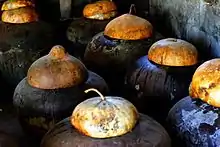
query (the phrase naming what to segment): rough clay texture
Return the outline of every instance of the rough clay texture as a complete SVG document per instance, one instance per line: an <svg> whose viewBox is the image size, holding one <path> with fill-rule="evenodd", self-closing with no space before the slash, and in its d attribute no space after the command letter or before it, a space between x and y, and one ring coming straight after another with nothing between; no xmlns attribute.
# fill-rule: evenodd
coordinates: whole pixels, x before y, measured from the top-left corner
<svg viewBox="0 0 220 147"><path fill-rule="evenodd" d="M176 146L181 147L216 147L220 146L220 124L219 126L220 118L220 113L219 108L214 107L207 104L198 99L193 99L189 96L184 98L175 105L170 111L168 117L168 123L171 130L175 135L174 135L177 143Z"/></svg>
<svg viewBox="0 0 220 147"><path fill-rule="evenodd" d="M50 90L45 90L39 89L32 87L27 83L27 79L25 77L18 85L15 90L13 99L13 103L18 110L19 112L19 116L20 116L22 120L37 117L45 117L49 125L50 120L55 122L59 121L68 116L71 115L72 111L77 104L84 100L83 90L82 89L81 91L79 87L73 87L64 89ZM48 130L40 128L44 131Z"/></svg>
<svg viewBox="0 0 220 147"><path fill-rule="evenodd" d="M41 145L41 147L114 147L123 147L127 146L138 147L169 147L171 146L170 141L170 139L164 128L148 116L144 115L143 116L141 113L139 122L136 126L133 131L122 136L106 139L96 139L82 135L70 124L70 122L69 118L66 119L57 124L51 131L49 131L43 139Z"/></svg>
<svg viewBox="0 0 220 147"><path fill-rule="evenodd" d="M128 66L132 61L134 61L139 58L139 57L147 54L149 48L158 38L157 34L154 34L154 36L150 38L143 40L127 40L111 39L103 35L103 31L94 36L90 42L88 44L85 52L84 59L85 63L89 64L90 65L108 68L110 67L112 68L113 67L117 69L122 70Z"/></svg>
<svg viewBox="0 0 220 147"><path fill-rule="evenodd" d="M149 47L156 41L163 38L159 33L155 33L152 38L147 39L143 40L124 40L112 39L108 38L103 35L103 31L94 36L87 46L84 57L84 62L86 66L87 67L93 71L94 71L100 75L105 79L109 86L111 90L118 91L122 91L119 89L122 89L124 82L124 78L125 70L130 63L133 62L140 57L147 54Z"/></svg>
<svg viewBox="0 0 220 147"><path fill-rule="evenodd" d="M147 54L149 48L152 44L153 42L163 37L158 34L156 34L151 38L143 40L136 40L132 41L126 40L110 39L104 36L102 32L94 36L87 46L84 57L84 61L87 66L93 69L97 67L102 68L102 70L111 71L111 69L115 69L111 72L122 71L127 68L127 66L132 62L139 58L139 57Z"/></svg>
<svg viewBox="0 0 220 147"><path fill-rule="evenodd" d="M147 56L142 56L144 57L139 58L135 63L131 65L127 72L125 80L125 85L127 89L127 98L136 106L139 111L148 115L154 118L161 123L164 123L169 110L175 102L188 95L188 89L193 73L196 68L195 66L189 67L177 67L161 66L156 64L149 61Z"/></svg>
<svg viewBox="0 0 220 147"><path fill-rule="evenodd" d="M220 40L220 0L149 0L149 12L154 24L155 24L161 29L158 29L164 31L168 34L172 34L180 38L185 39L190 42L191 42L198 48L199 52L204 54L204 58L220 57Z"/></svg>
<svg viewBox="0 0 220 147"><path fill-rule="evenodd" d="M25 24L11 24L0 22L0 73L1 71L3 77L6 81L14 86L15 86L26 76L29 66L36 60L44 54L49 52L49 50L53 45L54 38L53 37L53 29L49 24L42 22L36 22Z"/></svg>
<svg viewBox="0 0 220 147"><path fill-rule="evenodd" d="M85 50L87 45L94 35L104 30L106 25L107 25L110 20L96 20L88 19L81 17L83 18L78 18L72 21L67 30L67 37L74 45L71 52L72 52L77 56L83 57Z"/></svg>

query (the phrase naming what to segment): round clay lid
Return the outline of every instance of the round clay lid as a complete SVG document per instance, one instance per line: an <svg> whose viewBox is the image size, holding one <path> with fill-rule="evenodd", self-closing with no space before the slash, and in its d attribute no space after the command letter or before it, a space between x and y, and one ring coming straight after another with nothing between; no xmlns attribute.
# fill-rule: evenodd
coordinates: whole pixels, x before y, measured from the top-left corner
<svg viewBox="0 0 220 147"><path fill-rule="evenodd" d="M10 23L18 24L27 23L38 21L38 16L36 12L33 7L20 7L20 8L4 11L3 10L2 16L2 18L1 16L3 22Z"/></svg>
<svg viewBox="0 0 220 147"><path fill-rule="evenodd" d="M34 7L35 6L33 2L29 0L8 0L4 2L1 8L2 11L11 10L23 7Z"/></svg>
<svg viewBox="0 0 220 147"><path fill-rule="evenodd" d="M100 0L102 1L97 1L93 3L86 5L83 10L83 15L85 18L94 19L100 20L109 19L116 16L117 12L117 8L114 2L112 1L104 0Z"/></svg>
<svg viewBox="0 0 220 147"><path fill-rule="evenodd" d="M180 39L170 38L165 38L167 39L163 39L156 42L151 46L148 52L148 59L156 63L161 65L172 66L191 66L197 64L198 60L198 53L196 48L191 44L185 41Z"/></svg>
<svg viewBox="0 0 220 147"><path fill-rule="evenodd" d="M92 88L85 91L86 93L90 91L94 91L98 93L101 97L94 97L86 100L77 105L74 110L72 114L71 121L72 124L77 130L85 135L95 138L108 138L113 137L120 136L132 131L132 130L135 126L138 120L139 116L138 112L134 105L130 102L123 98L119 97L115 97L111 96L105 97L97 90L93 88Z"/></svg>
<svg viewBox="0 0 220 147"><path fill-rule="evenodd" d="M76 86L83 83L87 80L88 74L88 72L86 68L82 62L76 58L68 54L62 46L58 45L55 45L51 50L48 55L42 57L35 61L30 67L28 71L27 78L29 84L34 87L42 89L53 89L66 88L74 86Z"/></svg>
<svg viewBox="0 0 220 147"><path fill-rule="evenodd" d="M205 62L197 68L193 76L192 81L189 88L189 95L193 98L199 98L205 102L206 102L211 105L216 107L220 107L220 58L216 58L218 59L213 59Z"/></svg>
<svg viewBox="0 0 220 147"><path fill-rule="evenodd" d="M105 28L104 33L104 35L108 36L108 37L116 39L129 40L134 40L145 39L151 37L153 33L153 27L150 22L147 21L147 20L137 16L131 14L132 9L134 9L134 5L131 5L130 11L129 14L124 14L116 18L109 22Z"/></svg>

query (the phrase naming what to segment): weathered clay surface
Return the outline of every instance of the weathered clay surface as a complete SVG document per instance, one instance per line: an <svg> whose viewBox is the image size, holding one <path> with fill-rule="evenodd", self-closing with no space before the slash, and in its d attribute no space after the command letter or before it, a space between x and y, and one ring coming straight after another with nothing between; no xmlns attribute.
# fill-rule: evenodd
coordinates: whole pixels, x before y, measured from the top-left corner
<svg viewBox="0 0 220 147"><path fill-rule="evenodd" d="M93 37L95 35L100 32L104 30L106 25L107 25L110 20L98 20L88 19L81 17L83 18L78 18L73 20L69 26L66 33L68 40L72 42L72 48L70 49L70 53L72 53L73 51L74 56L78 56L82 58L84 54L86 47L89 42Z"/></svg>
<svg viewBox="0 0 220 147"><path fill-rule="evenodd" d="M68 116L72 114L72 111L77 104L84 100L83 90L82 90L78 87L73 87L62 89L57 89L47 90L35 88L29 85L27 81L27 78L24 78L18 85L15 90L14 94L13 101L14 106L18 109L20 120L22 122L21 124L27 132L36 135L37 137L41 137L45 132L57 122ZM36 120L37 119L36 123L34 120Z"/></svg>
<svg viewBox="0 0 220 147"><path fill-rule="evenodd" d="M106 82L99 76L93 72L89 71L89 76L86 82L80 86L67 88L63 89L53 89L47 90L35 88L29 85L26 77L21 81L16 88L14 93L13 102L14 106L18 109L20 119L22 127L26 130L26 132L34 134L38 137L42 137L54 124L68 116L71 115L73 110L75 106L84 100L93 96L98 96L94 93L90 94L85 94L84 91L89 88L97 88L102 93L106 94L108 89Z"/></svg>
<svg viewBox="0 0 220 147"><path fill-rule="evenodd" d="M220 146L220 113L219 108L213 107L205 103L198 99L196 100L188 96L188 97L184 98L180 101L171 109L169 114L168 117L168 124L169 124L172 131L177 138L176 142L177 142L176 146L181 147L216 147Z"/></svg>
<svg viewBox="0 0 220 147"><path fill-rule="evenodd" d="M102 32L94 36L90 42L88 43L84 56L84 60L86 64L93 66L98 66L104 68L114 67L115 69L122 70L133 61L134 61L140 57L140 56L148 54L147 53L149 48L153 43L155 41L153 37L143 40L126 40L110 39L102 34L104 33Z"/></svg>
<svg viewBox="0 0 220 147"><path fill-rule="evenodd" d="M147 56L142 56L144 57L139 58L135 63L131 65L127 72L125 79L125 85L127 89L126 94L128 99L137 107L139 111L148 115L152 117L161 123L164 123L167 116L168 112L173 105L182 98L188 95L188 89L193 73L197 66L182 67L178 67L164 66L158 65L150 61Z"/></svg>
<svg viewBox="0 0 220 147"><path fill-rule="evenodd" d="M202 53L204 58L220 57L220 11L220 0L149 0L150 9L149 7L150 16L155 24L160 28L160 30L167 34L172 34L179 38L185 39L190 42L194 44L199 50L200 54Z"/></svg>
<svg viewBox="0 0 220 147"><path fill-rule="evenodd" d="M40 57L46 53L48 53L50 48L54 45L54 28L47 23L41 21L25 24L12 24L0 22L0 70L5 81L15 87L26 75L28 69L31 64Z"/></svg>
<svg viewBox="0 0 220 147"><path fill-rule="evenodd" d="M124 80L125 70L130 64L140 57L147 54L149 47L156 41L163 38L160 34L156 32L152 37L144 40L126 40L112 39L103 35L103 32L100 32L92 38L93 39L89 42L85 51L84 58L84 62L87 67L91 70L94 71L100 75L105 79L108 84L110 89L113 91L121 91L122 85L124 84Z"/></svg>
<svg viewBox="0 0 220 147"><path fill-rule="evenodd" d="M66 119L57 124L53 129L49 131L43 139L42 142L41 147L129 147L170 147L170 139L164 128L154 120L151 118L145 115L141 114L139 122L132 132L126 134L119 137L110 138L106 139L97 139L85 136L78 132L70 123L70 122L69 118Z"/></svg>

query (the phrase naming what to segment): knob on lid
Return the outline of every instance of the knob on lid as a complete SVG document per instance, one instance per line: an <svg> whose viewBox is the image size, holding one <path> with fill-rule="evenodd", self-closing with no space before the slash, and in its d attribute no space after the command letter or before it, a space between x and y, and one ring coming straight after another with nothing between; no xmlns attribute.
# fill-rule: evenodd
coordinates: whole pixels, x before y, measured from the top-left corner
<svg viewBox="0 0 220 147"><path fill-rule="evenodd" d="M76 58L68 54L62 46L58 45L55 45L51 50L48 55L42 57L35 61L30 67L28 71L27 78L28 76L28 82L31 86L42 89L54 89L65 88L69 87L76 86L83 83L87 80L88 74L88 72L86 68L82 62Z"/></svg>

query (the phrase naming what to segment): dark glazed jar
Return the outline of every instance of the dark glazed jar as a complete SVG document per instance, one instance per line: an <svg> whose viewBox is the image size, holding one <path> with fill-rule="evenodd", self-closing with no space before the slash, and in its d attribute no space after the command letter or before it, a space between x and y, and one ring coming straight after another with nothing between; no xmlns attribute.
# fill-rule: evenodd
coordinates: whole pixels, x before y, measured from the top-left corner
<svg viewBox="0 0 220 147"><path fill-rule="evenodd" d="M173 106L169 113L167 120L169 125L169 130L176 141L174 145L182 147L205 147L210 146L215 147L220 146L220 124L219 126L220 118L220 109L219 111L220 103L219 95L220 89L219 83L220 67L220 60L218 57L217 59L213 59L205 62L197 68L193 76L191 83L189 87L189 96L185 97Z"/></svg>
<svg viewBox="0 0 220 147"><path fill-rule="evenodd" d="M99 89L103 90L104 93L107 92L108 88L106 83L101 77L94 73L87 70L83 63L76 58L68 54L62 46L57 45L52 48L49 54L40 58L33 63L30 67L28 71L27 77L22 80L17 86L14 93L13 102L18 111L20 120L23 127L26 131L38 137L42 137L55 123L70 115L75 106L82 101L87 98L83 92L85 88L97 87Z"/></svg>
<svg viewBox="0 0 220 147"><path fill-rule="evenodd" d="M127 72L125 81L125 85L127 89L127 96L130 101L133 102L140 112L145 113L156 119L158 121L163 124L165 123L165 120L169 110L175 103L188 94L188 87L190 83L193 74L197 66L198 62L198 54L196 48L191 44L185 41L178 39L170 38L166 38L168 39L163 39L153 44L149 50L148 55L140 58L133 64L129 68Z"/></svg>
<svg viewBox="0 0 220 147"><path fill-rule="evenodd" d="M124 83L124 77L126 68L137 59L142 56L146 54L149 48L153 43L158 36L153 32L153 28L151 24L146 20L142 18L136 16L129 13L130 14L124 14L116 18L109 22L105 28L104 32L101 32L94 36L88 44L85 52L83 61L88 68L96 72L102 76L106 80L110 87L111 91L121 91ZM133 8L132 6L130 12Z"/></svg>
<svg viewBox="0 0 220 147"><path fill-rule="evenodd" d="M69 52L82 59L87 45L94 35L104 30L105 27L111 19L115 17L117 13L117 8L114 2L112 1L105 0L99 1L98 1L90 4L87 4L84 8L82 12L83 13L83 17L74 19L69 26L67 30L67 37L68 39L71 43L70 51Z"/></svg>
<svg viewBox="0 0 220 147"><path fill-rule="evenodd" d="M111 147L115 146L118 147L123 147L127 146L136 147L171 147L169 136L163 127L154 120L147 116L139 113L133 104L125 99L121 97L113 96L104 96L97 90L92 88L85 91L87 93L90 91L95 91L101 96L97 97L93 97L82 102L76 106L72 113L71 117L65 119L60 122L53 127L43 138L41 143L41 147L84 147L82 146Z"/></svg>
<svg viewBox="0 0 220 147"><path fill-rule="evenodd" d="M2 7L3 12L2 15L2 19L0 23L0 37L1 35L0 44L0 71L3 78L8 84L14 88L26 75L28 69L31 64L37 59L49 51L49 50L53 44L54 40L54 28L49 24L39 20L38 16L34 9L34 4L29 1L24 1L21 3L18 1L6 1ZM10 6L13 5L13 7Z"/></svg>

